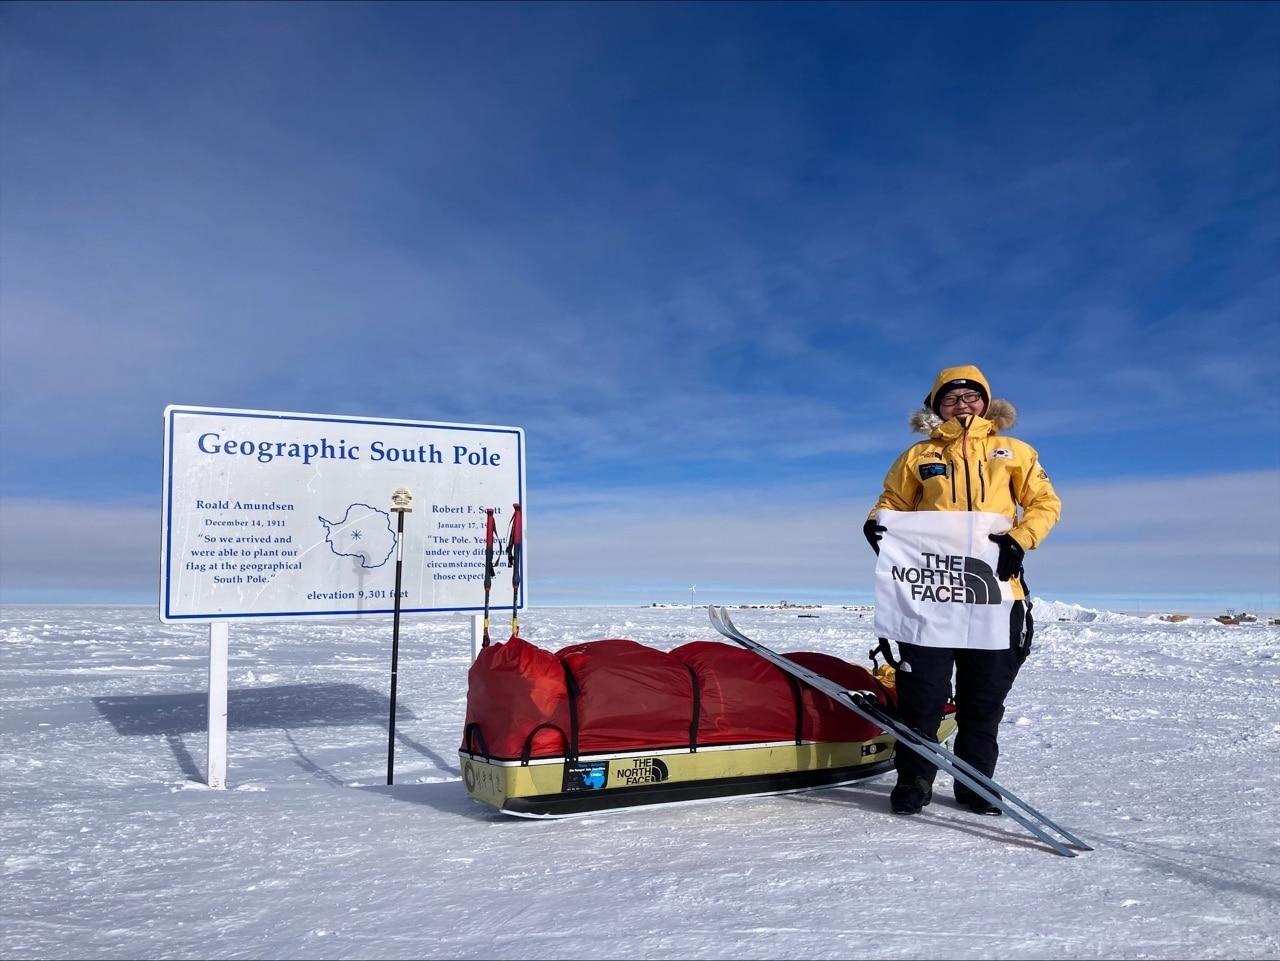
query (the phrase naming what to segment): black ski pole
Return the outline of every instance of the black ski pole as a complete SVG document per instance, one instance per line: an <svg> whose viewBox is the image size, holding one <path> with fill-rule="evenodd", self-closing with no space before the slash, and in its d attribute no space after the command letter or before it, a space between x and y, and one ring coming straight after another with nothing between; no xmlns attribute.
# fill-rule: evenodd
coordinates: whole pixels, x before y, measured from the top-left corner
<svg viewBox="0 0 1280 961"><path fill-rule="evenodd" d="M495 521L493 508L486 508L485 561L485 567L483 584L484 592L484 606L482 647L487 647L490 643L489 623L491 586L495 575L494 559Z"/></svg>
<svg viewBox="0 0 1280 961"><path fill-rule="evenodd" d="M521 579L520 574L522 551L522 523L521 506L518 502L513 507L513 514L509 533L507 553L512 572L512 605L511 638L517 637L519 628L517 611Z"/></svg>
<svg viewBox="0 0 1280 961"><path fill-rule="evenodd" d="M412 494L408 489L401 487L392 492L393 511L398 515L396 542L396 557L393 620L393 637L390 693L389 733L387 767L387 785L393 785L397 684L398 666L398 645L400 618L403 546L404 515L411 511Z"/></svg>

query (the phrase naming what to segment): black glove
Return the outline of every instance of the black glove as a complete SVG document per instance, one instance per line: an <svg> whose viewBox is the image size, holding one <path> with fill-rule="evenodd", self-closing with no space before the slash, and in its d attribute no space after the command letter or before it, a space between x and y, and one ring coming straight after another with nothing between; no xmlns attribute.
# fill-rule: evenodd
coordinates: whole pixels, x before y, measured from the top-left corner
<svg viewBox="0 0 1280 961"><path fill-rule="evenodd" d="M1022 570L1025 551L1009 533L988 535L990 540L999 546L999 556L997 564L997 575L1001 581L1006 581L1016 575Z"/></svg>
<svg viewBox="0 0 1280 961"><path fill-rule="evenodd" d="M880 526L874 518L867 520L863 527L864 536L877 556L880 552L879 542L883 533L888 529L881 525Z"/></svg>

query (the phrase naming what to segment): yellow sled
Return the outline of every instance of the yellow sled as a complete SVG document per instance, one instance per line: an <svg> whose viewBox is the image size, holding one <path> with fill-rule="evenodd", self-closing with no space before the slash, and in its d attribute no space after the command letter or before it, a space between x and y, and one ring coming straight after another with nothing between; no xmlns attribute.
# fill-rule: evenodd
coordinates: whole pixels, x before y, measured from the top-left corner
<svg viewBox="0 0 1280 961"><path fill-rule="evenodd" d="M499 761L465 750L459 751L464 783L470 797L510 815L533 818L565 817L649 805L787 793L840 785L884 773L891 769L896 739L886 733L865 742L800 742L790 741L636 751L582 756L572 760L562 757ZM957 729L953 713L946 713L938 731L939 741L948 741Z"/></svg>

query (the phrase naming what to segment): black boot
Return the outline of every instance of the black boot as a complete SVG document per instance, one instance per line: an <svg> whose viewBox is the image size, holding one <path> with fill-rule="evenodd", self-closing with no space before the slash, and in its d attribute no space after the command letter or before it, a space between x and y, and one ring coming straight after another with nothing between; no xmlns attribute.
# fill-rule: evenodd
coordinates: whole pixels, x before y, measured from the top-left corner
<svg viewBox="0 0 1280 961"><path fill-rule="evenodd" d="M965 785L956 781L954 788L955 799L960 806L965 807L976 814L992 816L999 816L1003 813L1001 809L985 799Z"/></svg>
<svg viewBox="0 0 1280 961"><path fill-rule="evenodd" d="M976 814L992 816L999 816L1003 813L1000 808L980 797L968 805L969 809Z"/></svg>
<svg viewBox="0 0 1280 961"><path fill-rule="evenodd" d="M922 807L929 804L932 799L931 783L926 779L918 777L910 780L901 780L893 789L890 796L891 808L894 814L911 815L921 813Z"/></svg>

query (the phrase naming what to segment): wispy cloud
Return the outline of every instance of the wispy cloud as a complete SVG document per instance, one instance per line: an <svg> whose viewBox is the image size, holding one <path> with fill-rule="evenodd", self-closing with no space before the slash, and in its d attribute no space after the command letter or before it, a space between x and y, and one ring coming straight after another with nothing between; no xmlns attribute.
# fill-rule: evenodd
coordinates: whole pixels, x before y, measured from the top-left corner
<svg viewBox="0 0 1280 961"><path fill-rule="evenodd" d="M519 425L529 432L531 493L547 499L589 488L677 507L698 483L709 507L735 491L872 487L909 437L902 424L942 365L976 361L1023 412L1023 429L1062 484L1098 484L1113 476L1277 468L1280 426L1244 416L1273 397L1280 211L1278 23L1272 6L929 7L718 5L194 5L21 5L6 12L0 265L0 437L0 493L86 505L145 502L159 481L160 411L168 402Z"/></svg>

